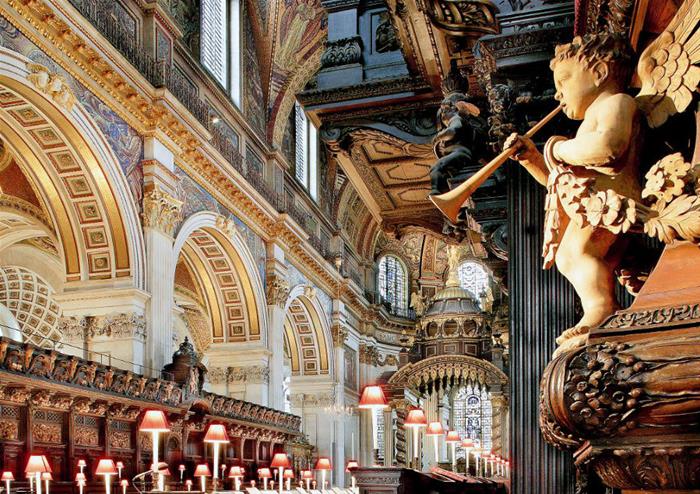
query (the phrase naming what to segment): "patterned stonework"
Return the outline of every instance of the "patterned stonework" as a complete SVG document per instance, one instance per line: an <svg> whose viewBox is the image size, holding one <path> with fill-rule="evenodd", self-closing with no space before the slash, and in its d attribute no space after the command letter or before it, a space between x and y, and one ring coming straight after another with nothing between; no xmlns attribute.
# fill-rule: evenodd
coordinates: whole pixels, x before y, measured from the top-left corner
<svg viewBox="0 0 700 494"><path fill-rule="evenodd" d="M207 380L212 384L220 384L224 383L239 384L243 383L258 384L269 384L269 367L265 366L249 366L247 367L229 367L225 368L219 367L212 367L208 369Z"/></svg>
<svg viewBox="0 0 700 494"><path fill-rule="evenodd" d="M146 333L146 323L145 318L142 314L130 313L120 313L102 316L66 317L61 318L59 325L63 339L67 341L83 341L87 337L89 338L103 336L113 338L138 338L145 341Z"/></svg>

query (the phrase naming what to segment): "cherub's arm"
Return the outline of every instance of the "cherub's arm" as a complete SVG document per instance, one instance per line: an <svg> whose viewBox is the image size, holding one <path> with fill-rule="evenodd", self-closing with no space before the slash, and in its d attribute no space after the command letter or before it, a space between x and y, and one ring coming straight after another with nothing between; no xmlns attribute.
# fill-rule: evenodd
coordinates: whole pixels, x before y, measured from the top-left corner
<svg viewBox="0 0 700 494"><path fill-rule="evenodd" d="M516 149L513 159L517 160L531 175L539 184L547 186L549 171L546 165L544 157L537 149L531 139L512 133L506 140L503 147L507 149L514 146Z"/></svg>
<svg viewBox="0 0 700 494"><path fill-rule="evenodd" d="M618 94L608 98L597 108L595 114L586 116L586 118L595 118L595 125L593 130L579 133L575 138L555 143L553 149L554 157L572 166L578 166L603 168L602 173L616 171L611 166L628 148L632 136L635 114L637 107L633 98L624 94Z"/></svg>

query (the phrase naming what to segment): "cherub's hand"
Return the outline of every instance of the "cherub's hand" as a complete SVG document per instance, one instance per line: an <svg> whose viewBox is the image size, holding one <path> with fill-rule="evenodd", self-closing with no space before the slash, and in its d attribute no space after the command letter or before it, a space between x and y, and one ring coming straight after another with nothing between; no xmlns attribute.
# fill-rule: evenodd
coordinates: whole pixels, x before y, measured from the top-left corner
<svg viewBox="0 0 700 494"><path fill-rule="evenodd" d="M539 152L531 139L521 136L516 133L512 133L506 140L504 143L504 149L514 148L515 152L513 158L518 161L533 161L539 154Z"/></svg>

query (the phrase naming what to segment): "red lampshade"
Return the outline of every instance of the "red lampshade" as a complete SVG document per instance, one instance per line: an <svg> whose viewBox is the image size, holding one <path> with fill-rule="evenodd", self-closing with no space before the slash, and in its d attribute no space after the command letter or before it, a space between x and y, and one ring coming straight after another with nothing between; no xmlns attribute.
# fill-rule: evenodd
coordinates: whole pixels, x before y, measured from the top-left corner
<svg viewBox="0 0 700 494"><path fill-rule="evenodd" d="M409 411L406 418L404 422L404 427L427 427L427 420L424 413L422 409L417 408Z"/></svg>
<svg viewBox="0 0 700 494"><path fill-rule="evenodd" d="M426 435L428 436L432 436L443 435L445 432L441 422L431 422L428 426L426 431Z"/></svg>
<svg viewBox="0 0 700 494"><path fill-rule="evenodd" d="M447 434L446 438L446 442L449 443L458 443L461 441L461 437L460 437L458 432L456 431L449 431Z"/></svg>
<svg viewBox="0 0 700 494"><path fill-rule="evenodd" d="M86 467L87 465L85 460L83 459L79 459L77 465L79 467Z"/></svg>
<svg viewBox="0 0 700 494"><path fill-rule="evenodd" d="M211 472L207 464L198 464L196 468L194 474L195 477L209 477L211 476Z"/></svg>
<svg viewBox="0 0 700 494"><path fill-rule="evenodd" d="M283 477L285 479L291 479L295 478L295 476L293 470L289 469L285 469L287 470L284 470Z"/></svg>
<svg viewBox="0 0 700 494"><path fill-rule="evenodd" d="M192 484L193 483L191 479L187 479L185 482L186 485L191 486Z"/></svg>
<svg viewBox="0 0 700 494"><path fill-rule="evenodd" d="M316 470L331 470L332 468L331 463L329 458L325 457L319 457L314 468Z"/></svg>
<svg viewBox="0 0 700 494"><path fill-rule="evenodd" d="M230 442L225 426L222 424L210 424L203 440L208 443L226 443Z"/></svg>
<svg viewBox="0 0 700 494"><path fill-rule="evenodd" d="M170 428L164 412L160 410L147 410L144 415L143 419L139 428L139 431L144 432L168 432Z"/></svg>
<svg viewBox="0 0 700 494"><path fill-rule="evenodd" d="M15 480L12 472L10 471L5 471L2 473L2 477L1 475L0 480L5 481L13 481Z"/></svg>
<svg viewBox="0 0 700 494"><path fill-rule="evenodd" d="M127 479L122 479L120 483L121 486L124 487L128 487L129 483Z"/></svg>
<svg viewBox="0 0 700 494"><path fill-rule="evenodd" d="M274 456L270 465L271 468L282 468L286 469L291 467L290 461L285 453L276 453Z"/></svg>
<svg viewBox="0 0 700 494"><path fill-rule="evenodd" d="M388 408L388 403L381 387L377 385L365 387L362 394L358 407L364 409L371 409L375 408L380 409Z"/></svg>
<svg viewBox="0 0 700 494"><path fill-rule="evenodd" d="M302 470L301 475L302 479L306 480L307 479L312 479L314 478L313 473L311 470Z"/></svg>
<svg viewBox="0 0 700 494"><path fill-rule="evenodd" d="M119 468L124 468L124 466L123 462L119 461L116 462L116 466L119 470Z"/></svg>
<svg viewBox="0 0 700 494"><path fill-rule="evenodd" d="M77 473L75 477L75 481L78 482L84 482L86 481L86 477L84 473Z"/></svg>
<svg viewBox="0 0 700 494"><path fill-rule="evenodd" d="M346 467L346 472L350 472L351 469L354 469L359 468L359 463L355 460L348 460Z"/></svg>
<svg viewBox="0 0 700 494"><path fill-rule="evenodd" d="M113 475L118 473L114 461L111 459L100 459L97 467L95 473L97 475Z"/></svg>
<svg viewBox="0 0 700 494"><path fill-rule="evenodd" d="M462 442L461 446L464 448L474 448L475 446L474 442L470 439L467 438L467 439L462 440Z"/></svg>
<svg viewBox="0 0 700 494"><path fill-rule="evenodd" d="M49 472L53 472L45 456L43 455L31 455L29 459L25 468L25 473L31 474L38 473Z"/></svg>
<svg viewBox="0 0 700 494"><path fill-rule="evenodd" d="M187 469L186 468L184 464L180 464L178 468L179 471L183 472Z"/></svg>
<svg viewBox="0 0 700 494"><path fill-rule="evenodd" d="M228 477L230 478L243 477L243 473L240 467L238 466L232 466L229 471Z"/></svg>
<svg viewBox="0 0 700 494"><path fill-rule="evenodd" d="M258 469L258 477L262 479L269 478L267 479L272 478L272 474L269 468L262 468Z"/></svg>
<svg viewBox="0 0 700 494"><path fill-rule="evenodd" d="M52 481L53 479L52 474L49 472L45 472L41 473L41 480L47 480Z"/></svg>
<svg viewBox="0 0 700 494"><path fill-rule="evenodd" d="M159 469L159 473L166 476L170 476L172 475L170 469L166 467L165 469Z"/></svg>

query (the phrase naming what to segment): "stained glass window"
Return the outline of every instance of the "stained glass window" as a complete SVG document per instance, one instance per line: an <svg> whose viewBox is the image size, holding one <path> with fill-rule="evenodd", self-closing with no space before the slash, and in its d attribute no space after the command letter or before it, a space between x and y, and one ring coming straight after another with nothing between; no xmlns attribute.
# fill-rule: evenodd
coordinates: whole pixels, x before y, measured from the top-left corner
<svg viewBox="0 0 700 494"><path fill-rule="evenodd" d="M463 439L469 438L473 441L477 441L486 449L491 449L492 441L492 408L490 396L485 386L470 382L465 386L461 387L454 395L453 406L453 416L454 428ZM459 457L464 457L464 453L460 447Z"/></svg>
<svg viewBox="0 0 700 494"><path fill-rule="evenodd" d="M478 301L489 286L489 276L485 269L478 263L471 261L466 261L459 264L458 273L461 287L469 291L474 297Z"/></svg>
<svg viewBox="0 0 700 494"><path fill-rule="evenodd" d="M377 437L377 441L378 449L376 452L376 461L379 463L383 462L384 458L384 439L385 429L384 414L384 410L376 408L371 411L376 414L376 420L377 430L373 433L375 433Z"/></svg>
<svg viewBox="0 0 700 494"><path fill-rule="evenodd" d="M379 262L378 287L379 293L383 300L391 304L393 309L406 309L407 305L407 278L406 269L402 262L396 257L392 255L386 255L381 258Z"/></svg>

